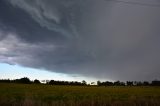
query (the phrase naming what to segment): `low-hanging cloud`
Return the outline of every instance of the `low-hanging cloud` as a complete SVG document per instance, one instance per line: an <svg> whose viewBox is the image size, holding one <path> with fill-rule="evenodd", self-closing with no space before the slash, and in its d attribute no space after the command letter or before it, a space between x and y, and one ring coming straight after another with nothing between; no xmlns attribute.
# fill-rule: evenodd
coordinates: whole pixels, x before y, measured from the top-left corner
<svg viewBox="0 0 160 106"><path fill-rule="evenodd" d="M15 0L10 0L6 1L2 0L1 2L6 6L5 14L1 9L3 16L0 16L0 27L1 25L0 36L1 40L0 45L0 62L3 62L11 64L17 64L29 67L70 74L80 74L84 76L89 76L99 78L103 78L117 80L152 80L160 77L160 55L160 35L160 20L160 7L156 7L147 5L137 5L120 2L101 0L60 0L62 1L54 0ZM145 4L151 2L144 0L138 1ZM9 17L10 13L14 15L10 19ZM154 4L160 1L154 0ZM22 13L20 14L14 14L15 13Z"/></svg>

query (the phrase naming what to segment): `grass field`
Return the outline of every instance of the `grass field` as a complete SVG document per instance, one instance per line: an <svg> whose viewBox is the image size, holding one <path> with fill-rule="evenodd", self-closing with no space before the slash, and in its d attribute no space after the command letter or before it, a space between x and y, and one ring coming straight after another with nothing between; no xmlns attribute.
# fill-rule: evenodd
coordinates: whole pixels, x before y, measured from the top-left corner
<svg viewBox="0 0 160 106"><path fill-rule="evenodd" d="M119 87L115 86L111 87L107 87L87 86L59 86L49 85L19 84L2 84L1 82L0 87L0 106L160 106L160 87L126 87L128 86Z"/></svg>

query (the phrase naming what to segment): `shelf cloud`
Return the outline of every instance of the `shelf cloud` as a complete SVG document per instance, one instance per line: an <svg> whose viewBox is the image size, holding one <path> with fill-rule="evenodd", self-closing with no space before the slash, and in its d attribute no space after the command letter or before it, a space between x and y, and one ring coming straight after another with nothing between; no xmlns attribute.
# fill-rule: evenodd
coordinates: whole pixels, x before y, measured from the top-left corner
<svg viewBox="0 0 160 106"><path fill-rule="evenodd" d="M0 7L0 63L7 63L12 65L16 64L31 68L44 69L50 71L69 74L76 74L98 78L117 80L152 80L160 78L160 27L160 7L147 5L151 3L149 0L141 0L137 2L145 5L139 5L126 2L117 2L109 0L40 0L0 0ZM152 3L158 4L160 2L156 0Z"/></svg>

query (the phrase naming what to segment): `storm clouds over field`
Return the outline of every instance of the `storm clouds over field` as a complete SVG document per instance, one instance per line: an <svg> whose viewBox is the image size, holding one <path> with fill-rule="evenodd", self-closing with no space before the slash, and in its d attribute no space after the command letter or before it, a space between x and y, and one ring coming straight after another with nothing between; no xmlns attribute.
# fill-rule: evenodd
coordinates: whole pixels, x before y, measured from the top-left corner
<svg viewBox="0 0 160 106"><path fill-rule="evenodd" d="M134 0L135 3L128 3L133 0L122 0L128 2L116 2L116 0L0 0L0 63L7 63L12 65L17 64L22 66L62 73L71 74L79 74L83 76L89 76L97 78L103 78L117 80L152 80L160 77L160 0Z"/></svg>

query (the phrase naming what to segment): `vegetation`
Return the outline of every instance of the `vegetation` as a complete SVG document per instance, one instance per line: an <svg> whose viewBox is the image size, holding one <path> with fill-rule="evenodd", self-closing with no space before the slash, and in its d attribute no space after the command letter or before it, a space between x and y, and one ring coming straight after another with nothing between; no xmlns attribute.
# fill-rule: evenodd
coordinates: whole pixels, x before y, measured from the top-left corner
<svg viewBox="0 0 160 106"><path fill-rule="evenodd" d="M144 81L146 82L127 81L126 83L118 81L114 82L105 81L107 82L105 82L97 81L97 85L92 86L88 85L87 85L86 81L79 82L75 82L71 81L72 82L64 81L56 81L52 80L48 81L45 85L38 80L31 81L29 78L26 77L24 78L13 80L0 80L0 106L160 106L160 92L159 81L152 81L151 83Z"/></svg>
<svg viewBox="0 0 160 106"><path fill-rule="evenodd" d="M107 81L103 82L99 81L97 81L97 86L160 86L160 82L159 80L155 80L151 82L145 81L144 82L138 81L128 81L124 82L118 81L113 82ZM84 79L82 82L72 81L58 81L52 80L48 80L46 81L42 81L46 83L44 84L55 85L73 85L86 86L87 84L87 83ZM41 84L41 82L40 81L36 79L33 81L32 82L29 78L26 77L22 78L13 80L7 79L0 79L0 83L15 83L30 84ZM94 82L91 82L91 86L92 84L96 85L95 84Z"/></svg>
<svg viewBox="0 0 160 106"><path fill-rule="evenodd" d="M132 87L126 86L111 86L107 87L101 86L103 87L95 86L72 86L56 85L36 84L21 84L9 83L11 84L5 83L0 83L0 106L160 106L160 88L158 87L131 86Z"/></svg>

